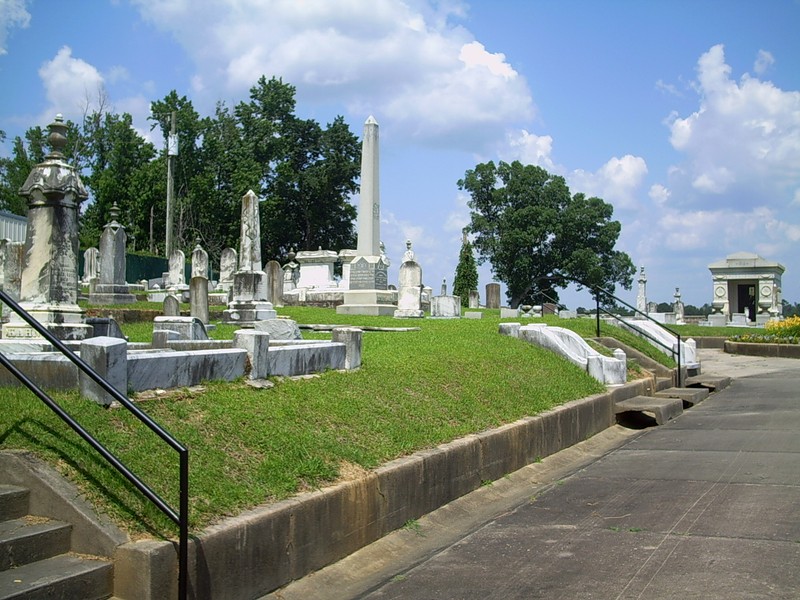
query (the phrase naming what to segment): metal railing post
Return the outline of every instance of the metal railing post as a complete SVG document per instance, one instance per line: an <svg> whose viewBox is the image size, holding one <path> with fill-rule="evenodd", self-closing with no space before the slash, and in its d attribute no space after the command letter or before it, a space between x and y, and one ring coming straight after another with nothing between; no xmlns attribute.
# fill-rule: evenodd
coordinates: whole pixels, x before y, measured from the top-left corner
<svg viewBox="0 0 800 600"><path fill-rule="evenodd" d="M179 454L179 496L179 511L177 512L153 490L138 477L116 456L88 432L35 383L17 368L4 354L0 352L0 363L69 426L175 524L179 526L179 571L178 575L179 600L188 599L188 523L189 519L188 484L188 449L165 430L102 377L83 360L35 319L4 291L0 290L0 300L8 306L49 343L87 375L115 400L130 412L168 445Z"/></svg>

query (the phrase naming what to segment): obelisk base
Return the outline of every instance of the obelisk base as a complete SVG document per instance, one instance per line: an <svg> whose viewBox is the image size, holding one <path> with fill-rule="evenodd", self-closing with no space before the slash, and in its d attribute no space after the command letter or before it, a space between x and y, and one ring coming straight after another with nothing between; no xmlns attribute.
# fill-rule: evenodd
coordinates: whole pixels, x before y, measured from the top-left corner
<svg viewBox="0 0 800 600"><path fill-rule="evenodd" d="M392 290L351 290L344 292L344 303L336 307L337 314L383 316L393 316L397 308L396 304L397 300L397 292Z"/></svg>

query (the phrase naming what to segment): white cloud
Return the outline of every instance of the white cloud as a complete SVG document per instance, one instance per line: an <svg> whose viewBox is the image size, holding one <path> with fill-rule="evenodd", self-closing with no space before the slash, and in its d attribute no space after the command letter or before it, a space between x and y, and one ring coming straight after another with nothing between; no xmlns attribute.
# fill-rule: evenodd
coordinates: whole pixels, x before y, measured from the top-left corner
<svg viewBox="0 0 800 600"><path fill-rule="evenodd" d="M774 64L775 60L773 56L769 51L759 50L755 63L753 68L756 74L762 75Z"/></svg>
<svg viewBox="0 0 800 600"><path fill-rule="evenodd" d="M659 90L671 95L679 97L682 97L683 95L677 88L674 84L667 84L660 79L656 81L655 87Z"/></svg>
<svg viewBox="0 0 800 600"><path fill-rule="evenodd" d="M538 165L550 172L554 172L558 170L551 157L552 151L553 139L550 135L539 136L523 129L518 131L507 133L505 147L498 152L502 160L509 162L517 159L524 164Z"/></svg>
<svg viewBox="0 0 800 600"><path fill-rule="evenodd" d="M662 207L667 204L671 195L670 190L661 184L655 184L651 186L648 194L650 198L656 206Z"/></svg>
<svg viewBox="0 0 800 600"><path fill-rule="evenodd" d="M608 161L597 171L592 173L581 170L576 170L567 177L572 193L581 192L591 196L597 196L619 208L627 209L634 208L638 205L637 193L648 171L644 158L626 155L621 158L613 157Z"/></svg>
<svg viewBox="0 0 800 600"><path fill-rule="evenodd" d="M7 54L7 39L12 29L16 27L21 28L27 28L30 23L31 16L27 9L27 0L0 0L0 56Z"/></svg>
<svg viewBox="0 0 800 600"><path fill-rule="evenodd" d="M110 68L105 75L105 79L111 84L116 83L122 81L126 81L130 79L130 74L127 68L121 65L117 65Z"/></svg>
<svg viewBox="0 0 800 600"><path fill-rule="evenodd" d="M501 53L492 53L452 20L465 14L461 3L403 2L399 0L307 0L301 3L276 0L240 0L236 3L214 0L185 1L134 0L144 18L171 33L186 50L196 65L195 82L206 82L202 90L216 98L246 92L261 75L280 76L297 88L299 100L344 104L352 114L374 114L382 124L401 134L435 142L454 144L472 150L502 136L507 122L523 122L533 115L533 105L527 84ZM211 82L220 82L224 89L210 89Z"/></svg>
<svg viewBox="0 0 800 600"><path fill-rule="evenodd" d="M40 117L40 121L50 123L57 112L63 114L65 119L80 120L88 106L90 111L98 99L98 95L102 93L104 81L103 77L95 67L78 58L73 58L71 47L63 46L52 60L44 63L39 70L39 75L43 83L48 103L48 107Z"/></svg>
<svg viewBox="0 0 800 600"><path fill-rule="evenodd" d="M745 209L757 201L771 206L784 208L791 203L794 192L800 184L800 91L783 91L772 83L744 74L739 81L732 79L732 69L725 61L723 45L716 45L698 59L696 88L700 101L697 111L683 118L674 113L668 119L671 146L684 154L686 161L671 172L671 189L681 189L681 196L686 203L696 202L704 196L715 195L729 206ZM761 52L759 62L765 66L774 61L769 53Z"/></svg>

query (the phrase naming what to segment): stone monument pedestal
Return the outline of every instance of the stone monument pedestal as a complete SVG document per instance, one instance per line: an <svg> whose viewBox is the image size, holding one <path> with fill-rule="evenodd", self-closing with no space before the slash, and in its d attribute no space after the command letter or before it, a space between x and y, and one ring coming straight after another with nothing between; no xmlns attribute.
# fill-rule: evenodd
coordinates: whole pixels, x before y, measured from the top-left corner
<svg viewBox="0 0 800 600"><path fill-rule="evenodd" d="M383 256L359 256L354 259L350 268L350 289L344 293L344 302L337 307L337 314L354 314L378 316L393 316L396 309L397 291L388 290L387 263Z"/></svg>
<svg viewBox="0 0 800 600"><path fill-rule="evenodd" d="M121 285L117 284L104 284L98 283L94 286L94 290L89 297L89 303L94 305L115 304L131 304L136 302L136 296L130 293L128 284Z"/></svg>
<svg viewBox="0 0 800 600"><path fill-rule="evenodd" d="M82 340L93 335L93 327L83 322L83 310L76 305L50 304L26 304L22 307L44 327L60 340L68 341L73 340ZM42 339L41 335L13 312L12 319L2 326L2 339Z"/></svg>
<svg viewBox="0 0 800 600"><path fill-rule="evenodd" d="M266 296L267 276L263 271L239 271L234 274L232 294L234 299L228 303L228 307L223 313L223 321L237 323L241 325L252 324L258 321L277 318L277 313L273 308L273 304L265 300Z"/></svg>

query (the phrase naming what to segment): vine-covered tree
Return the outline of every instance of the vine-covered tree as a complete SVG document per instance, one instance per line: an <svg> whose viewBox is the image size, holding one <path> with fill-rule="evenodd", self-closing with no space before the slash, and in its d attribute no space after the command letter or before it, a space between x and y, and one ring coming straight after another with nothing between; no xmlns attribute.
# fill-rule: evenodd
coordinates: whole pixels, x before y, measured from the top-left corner
<svg viewBox="0 0 800 600"><path fill-rule="evenodd" d="M453 283L453 294L460 296L462 306L467 307L469 303L469 292L477 290L479 281L477 268L472 245L468 240L466 228L463 233L462 245Z"/></svg>
<svg viewBox="0 0 800 600"><path fill-rule="evenodd" d="M497 166L491 160L467 171L457 186L470 194L471 222L468 229L475 235L474 245L479 255L479 264L490 261L495 277L506 284L509 303L512 307L524 303L537 303L544 299L558 300L557 290L574 281L586 286L601 286L612 292L618 283L629 290L635 270L629 255L614 249L621 227L619 222L612 220L613 207L599 198L587 198L582 194L571 195L564 179L550 174L539 166L500 162Z"/></svg>

